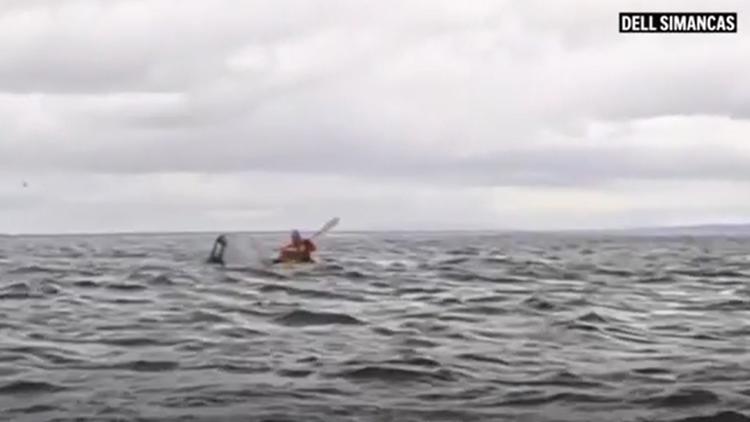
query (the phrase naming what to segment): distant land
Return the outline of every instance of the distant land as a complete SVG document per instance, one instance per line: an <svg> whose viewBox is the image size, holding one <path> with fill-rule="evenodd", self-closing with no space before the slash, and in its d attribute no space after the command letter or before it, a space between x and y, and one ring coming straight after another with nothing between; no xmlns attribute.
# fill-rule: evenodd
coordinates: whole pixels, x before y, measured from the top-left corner
<svg viewBox="0 0 750 422"><path fill-rule="evenodd" d="M609 230L592 230L592 232L598 232L612 234L637 235L652 235L675 236L750 236L750 224L709 224L706 225L668 226L645 227Z"/></svg>

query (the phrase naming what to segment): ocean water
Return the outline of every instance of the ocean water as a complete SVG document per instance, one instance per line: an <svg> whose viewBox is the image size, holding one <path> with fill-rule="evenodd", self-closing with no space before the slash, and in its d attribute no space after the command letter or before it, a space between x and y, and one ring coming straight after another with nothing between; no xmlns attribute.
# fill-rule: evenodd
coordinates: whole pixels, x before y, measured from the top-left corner
<svg viewBox="0 0 750 422"><path fill-rule="evenodd" d="M244 270L228 270L205 264L214 234L20 237L0 237L0 420L25 421L460 421L747 421L750 414L750 238L668 237L543 234L399 233L336 233L323 240L320 266L295 274L275 274ZM255 236L269 250L283 239L281 234Z"/></svg>

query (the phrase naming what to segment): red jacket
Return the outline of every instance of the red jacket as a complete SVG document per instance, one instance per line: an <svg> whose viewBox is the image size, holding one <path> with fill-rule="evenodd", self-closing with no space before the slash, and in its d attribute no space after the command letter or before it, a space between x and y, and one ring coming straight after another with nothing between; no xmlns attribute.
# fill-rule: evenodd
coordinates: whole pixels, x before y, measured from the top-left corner
<svg viewBox="0 0 750 422"><path fill-rule="evenodd" d="M285 261L312 261L311 253L317 250L316 245L308 239L304 239L298 247L291 243L285 246L281 251L280 260Z"/></svg>

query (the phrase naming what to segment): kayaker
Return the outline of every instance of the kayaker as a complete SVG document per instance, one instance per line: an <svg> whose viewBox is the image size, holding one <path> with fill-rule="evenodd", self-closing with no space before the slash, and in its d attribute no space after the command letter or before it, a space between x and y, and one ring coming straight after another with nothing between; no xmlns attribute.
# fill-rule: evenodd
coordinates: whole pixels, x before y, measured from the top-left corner
<svg viewBox="0 0 750 422"><path fill-rule="evenodd" d="M303 239L299 232L296 230L291 231L291 243L281 249L279 257L276 260L276 262L313 262L311 254L317 250L316 245L309 239Z"/></svg>

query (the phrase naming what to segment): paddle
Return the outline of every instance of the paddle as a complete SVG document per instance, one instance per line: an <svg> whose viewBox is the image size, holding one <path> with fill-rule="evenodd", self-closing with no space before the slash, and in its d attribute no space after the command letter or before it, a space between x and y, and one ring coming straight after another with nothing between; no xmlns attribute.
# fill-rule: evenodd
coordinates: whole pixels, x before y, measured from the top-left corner
<svg viewBox="0 0 750 422"><path fill-rule="evenodd" d="M310 239L313 239L326 233L332 229L336 226L337 226L340 221L339 217L335 217L329 221L317 232L310 237Z"/></svg>

